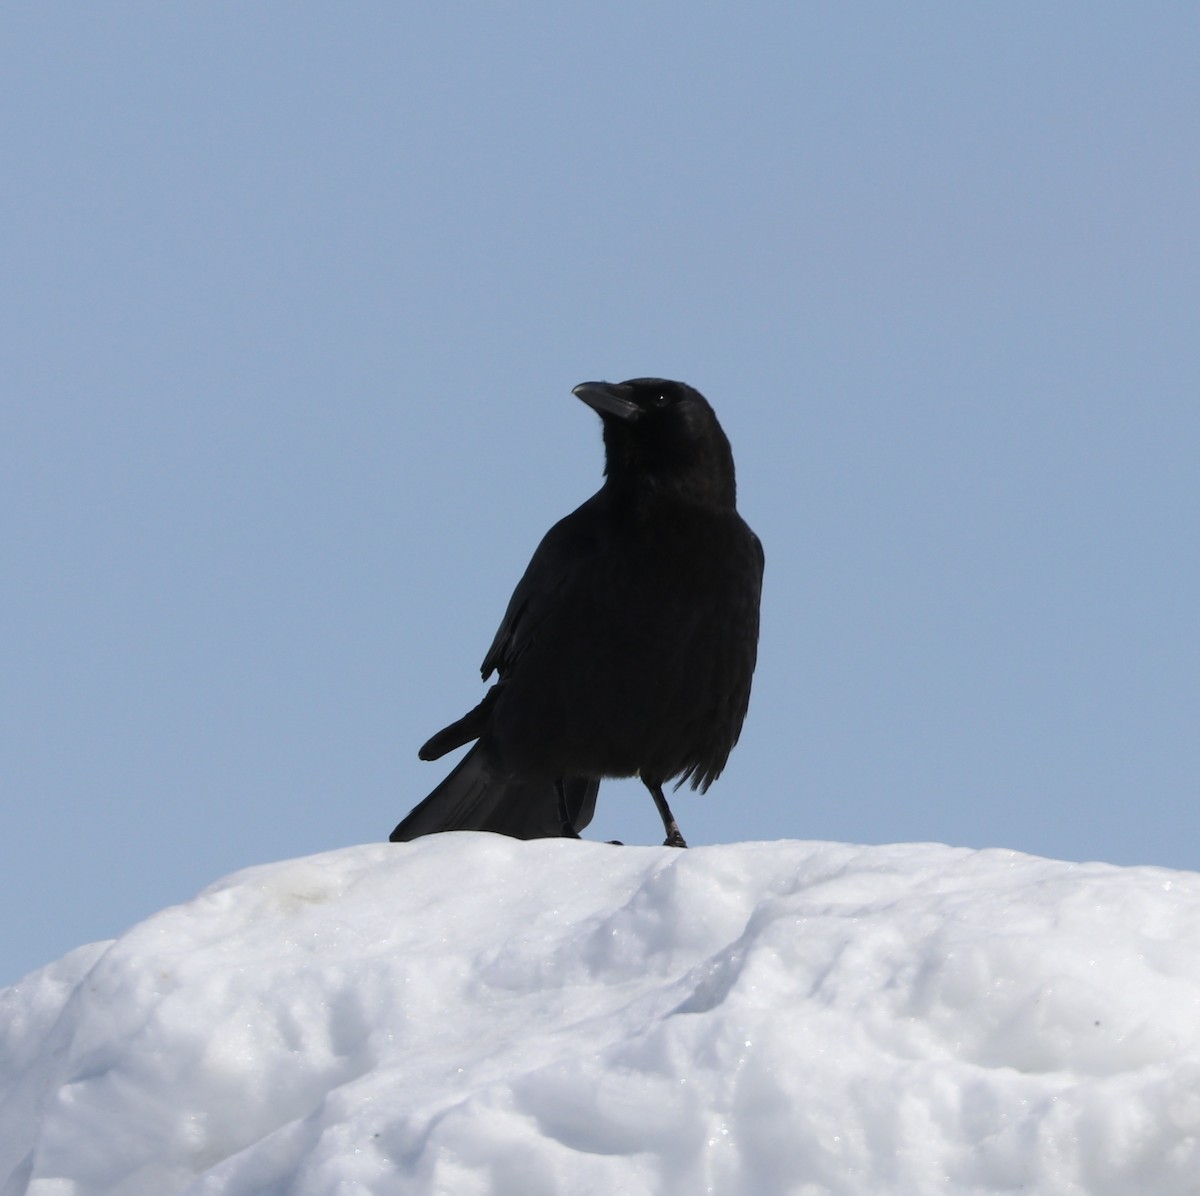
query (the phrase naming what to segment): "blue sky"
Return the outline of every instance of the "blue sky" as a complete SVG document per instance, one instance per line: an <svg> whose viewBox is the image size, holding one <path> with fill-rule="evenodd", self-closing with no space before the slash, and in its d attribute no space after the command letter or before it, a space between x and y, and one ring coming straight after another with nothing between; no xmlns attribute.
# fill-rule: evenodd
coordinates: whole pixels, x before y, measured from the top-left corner
<svg viewBox="0 0 1200 1196"><path fill-rule="evenodd" d="M0 758L7 830L0 845L0 983L126 925L242 866L380 838L444 773L415 756L424 738L479 699L478 664L539 535L600 484L599 421L569 394L579 380L655 374L684 378L708 394L734 444L742 512L763 539L768 559L759 670L744 738L708 796L681 796L675 809L690 842L791 838L1000 846L1069 859L1200 867L1200 548L1196 506L1200 406L1200 10L1192 5L290 5L270 3L10 9L0 50L2 112L0 502L7 577L0 594ZM658 842L654 808L636 783L607 783L593 834Z"/></svg>

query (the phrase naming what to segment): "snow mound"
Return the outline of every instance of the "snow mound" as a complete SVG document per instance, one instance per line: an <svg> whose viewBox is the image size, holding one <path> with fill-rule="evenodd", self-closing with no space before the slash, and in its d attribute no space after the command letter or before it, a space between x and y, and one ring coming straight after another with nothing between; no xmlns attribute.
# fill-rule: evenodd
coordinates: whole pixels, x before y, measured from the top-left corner
<svg viewBox="0 0 1200 1196"><path fill-rule="evenodd" d="M146 921L113 943L84 947L0 994L0 1192L5 1196L349 1196L602 1193L903 1193L1192 1194L1200 1190L1200 874L1067 864L1010 853L917 845L864 848L790 841L675 850L463 834L355 848L245 871Z"/></svg>

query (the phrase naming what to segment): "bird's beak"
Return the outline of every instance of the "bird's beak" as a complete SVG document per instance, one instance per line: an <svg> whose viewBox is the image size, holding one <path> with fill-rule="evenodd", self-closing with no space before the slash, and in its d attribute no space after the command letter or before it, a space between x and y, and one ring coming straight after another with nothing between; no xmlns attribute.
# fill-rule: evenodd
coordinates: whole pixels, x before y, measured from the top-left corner
<svg viewBox="0 0 1200 1196"><path fill-rule="evenodd" d="M584 382L574 387L572 393L601 415L611 415L630 422L634 421L642 415L642 409L629 396L628 389L622 385L603 382Z"/></svg>

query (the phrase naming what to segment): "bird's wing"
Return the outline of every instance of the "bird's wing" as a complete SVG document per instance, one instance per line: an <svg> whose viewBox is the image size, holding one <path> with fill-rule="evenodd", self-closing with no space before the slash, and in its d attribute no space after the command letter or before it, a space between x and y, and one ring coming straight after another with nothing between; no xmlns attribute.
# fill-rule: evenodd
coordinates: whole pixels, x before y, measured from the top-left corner
<svg viewBox="0 0 1200 1196"><path fill-rule="evenodd" d="M600 509L604 494L602 490L576 510L551 527L540 543L515 589L494 639L482 663L481 672L485 680L495 671L503 678L520 657L562 591L574 584L594 559L599 534Z"/></svg>

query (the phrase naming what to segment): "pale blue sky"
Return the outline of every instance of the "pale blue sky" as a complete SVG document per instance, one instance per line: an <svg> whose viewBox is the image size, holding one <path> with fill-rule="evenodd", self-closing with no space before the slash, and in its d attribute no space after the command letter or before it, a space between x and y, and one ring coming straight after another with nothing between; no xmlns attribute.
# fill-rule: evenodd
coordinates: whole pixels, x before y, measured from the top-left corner
<svg viewBox="0 0 1200 1196"><path fill-rule="evenodd" d="M1196 514L1200 387L1200 8L1192 4L214 5L10 6L0 40L4 170L0 187L0 517L3 523L0 774L8 823L0 854L0 983L128 924L242 866L380 838L445 772L415 759L424 738L479 699L478 664L537 538L600 484L599 421L569 394L579 380L655 373L687 379L712 399L736 450L742 512L765 541L767 570L759 673L743 740L707 797L680 796L675 810L692 843L785 837L1002 846L1069 859L1200 867L1200 537ZM653 805L634 784L607 784L592 834L658 842Z"/></svg>

